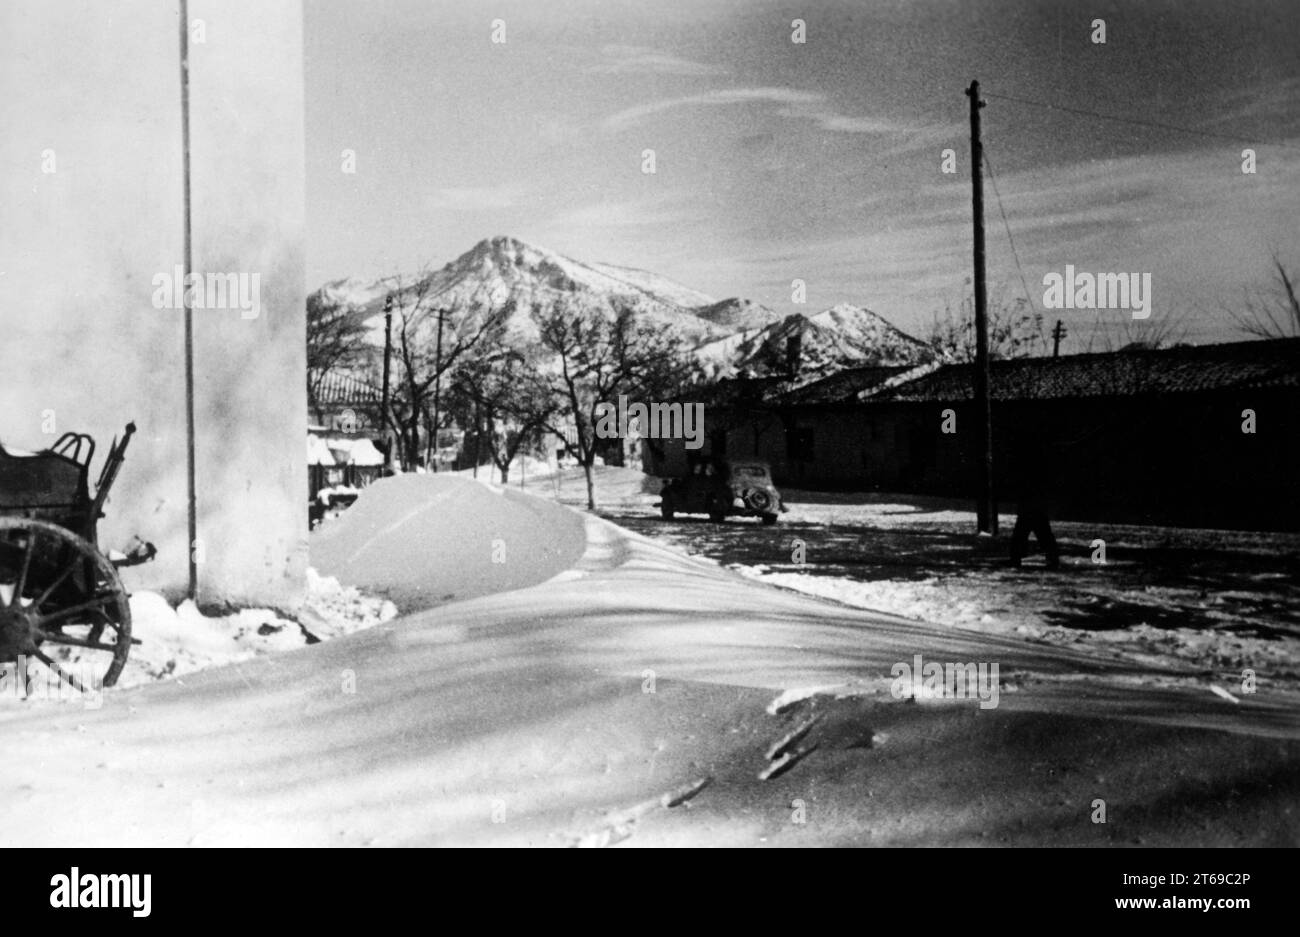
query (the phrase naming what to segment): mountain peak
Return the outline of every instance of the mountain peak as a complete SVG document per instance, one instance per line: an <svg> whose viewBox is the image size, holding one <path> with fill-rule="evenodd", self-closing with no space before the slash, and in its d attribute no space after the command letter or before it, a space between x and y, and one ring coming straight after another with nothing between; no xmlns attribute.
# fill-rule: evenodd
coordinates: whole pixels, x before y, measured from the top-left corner
<svg viewBox="0 0 1300 937"><path fill-rule="evenodd" d="M864 307L859 307L847 302L841 302L823 312L846 314L851 314L861 312L870 312Z"/></svg>
<svg viewBox="0 0 1300 937"><path fill-rule="evenodd" d="M847 302L842 302L807 317L812 321L841 321L848 319L867 317L880 318L876 313L864 307L857 306Z"/></svg>
<svg viewBox="0 0 1300 937"><path fill-rule="evenodd" d="M552 253L552 252L509 235L496 235L479 243L488 245L495 249L504 250L527 250L542 253Z"/></svg>
<svg viewBox="0 0 1300 937"><path fill-rule="evenodd" d="M610 318L629 308L648 321L671 327L693 344L731 331L695 314L698 307L713 303L713 299L668 279L643 270L598 263L586 263L510 235L500 234L482 239L452 261L422 277L421 290L425 302L455 311L478 314L485 310L513 306L508 327L526 338L536 337L531 312L561 303L575 311L588 310ZM377 288L366 294L356 288L346 291L361 301L349 304L359 316L374 317L381 308L382 294Z"/></svg>
<svg viewBox="0 0 1300 937"><path fill-rule="evenodd" d="M553 252L528 243L509 235L496 235L479 241L457 260L469 258L477 259L492 258L500 262L519 263L524 258L546 258L558 256Z"/></svg>
<svg viewBox="0 0 1300 937"><path fill-rule="evenodd" d="M843 303L814 314L792 313L751 335L747 335L728 350L737 367L757 376L791 374L822 376L844 368L879 365L913 365L929 359L933 354L925 344L895 327L875 312L847 303Z"/></svg>

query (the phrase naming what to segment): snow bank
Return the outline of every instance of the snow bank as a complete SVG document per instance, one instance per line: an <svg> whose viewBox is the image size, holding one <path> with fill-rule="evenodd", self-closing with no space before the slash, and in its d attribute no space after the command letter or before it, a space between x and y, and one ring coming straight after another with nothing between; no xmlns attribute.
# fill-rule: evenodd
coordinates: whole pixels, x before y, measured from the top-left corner
<svg viewBox="0 0 1300 937"><path fill-rule="evenodd" d="M311 566L343 584L389 597L403 613L431 607L451 601L517 589L541 583L572 566L582 556L586 543L582 517L552 503L517 492L447 474L406 474L378 480L366 488L345 515L313 532L310 540Z"/></svg>
<svg viewBox="0 0 1300 937"><path fill-rule="evenodd" d="M188 599L173 609L160 594L144 591L130 595L133 637L140 641L131 651L118 686L131 686L191 673L209 667L236 662L264 654L299 648L314 640L324 640L366 628L394 618L398 612L391 602L362 595L358 590L341 586L335 579L320 576L310 567L307 572L308 588L304 604L290 618L271 609L257 608L244 609L222 616L206 616Z"/></svg>
<svg viewBox="0 0 1300 937"><path fill-rule="evenodd" d="M731 564L729 568L751 579L863 609L882 611L917 620L979 632L1020 638L1133 662L1157 669L1186 669L1188 673L1210 670L1227 679L1249 668L1266 675L1271 688L1300 692L1300 637L1260 637L1231 630L1158 627L1143 623L1121 628L1098 630L1045 624L1039 614L1008 599L1012 586L993 577L928 578L917 580L864 580L774 571L763 565ZM1115 590L1115 596L1124 597L1122 590Z"/></svg>
<svg viewBox="0 0 1300 937"><path fill-rule="evenodd" d="M310 566L307 571L307 600L297 614L302 626L315 637L323 640L354 632L394 618L399 614L393 603L385 599L366 596L356 588L342 586L336 578L320 575Z"/></svg>
<svg viewBox="0 0 1300 937"><path fill-rule="evenodd" d="M256 659L194 681L129 691L72 720L46 706L11 707L0 715L6 736L40 755L6 761L0 827L11 845L560 845L574 841L612 842L632 831L641 845L829 844L1286 845L1295 842L1293 775L1300 722L1290 698L1264 692L1232 702L1204 687L1152 685L1148 669L1063 648L870 614L752 582L589 514L576 516L590 529L589 547L566 578L411 615L394 627L375 628L299 653ZM411 510L472 557L481 542L471 518L532 510L542 535L553 539L568 529L536 503L469 482L424 475L373 502L374 551L419 553L420 532L398 521ZM994 661L1019 691L1002 695L998 710L905 704L890 698L891 668L920 654L933 661ZM1119 805L1126 822L1099 827L1084 820L1097 796ZM87 823L87 780L115 809L113 824ZM838 683L844 690L769 717L763 707ZM816 794L807 823L790 823L792 798ZM1222 791L1250 792L1226 811ZM508 561L520 552L507 534ZM359 547L368 531L353 527Z"/></svg>
<svg viewBox="0 0 1300 937"><path fill-rule="evenodd" d="M140 643L132 648L119 682L119 686L130 686L189 673L211 666L238 661L255 656L259 651L284 646L286 637L292 646L301 646L306 642L299 627L266 609L242 610L230 616L212 617L203 615L189 599L174 610L161 595L151 592L138 592L131 595L132 634Z"/></svg>

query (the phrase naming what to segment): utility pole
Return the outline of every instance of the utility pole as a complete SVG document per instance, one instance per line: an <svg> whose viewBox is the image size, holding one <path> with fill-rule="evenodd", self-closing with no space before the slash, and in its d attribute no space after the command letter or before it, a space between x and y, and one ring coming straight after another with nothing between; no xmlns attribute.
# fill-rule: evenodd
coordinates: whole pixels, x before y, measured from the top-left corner
<svg viewBox="0 0 1300 937"><path fill-rule="evenodd" d="M474 430L474 464L472 472L474 478L477 478L480 456L481 425L480 406L480 402L476 395L475 403Z"/></svg>
<svg viewBox="0 0 1300 937"><path fill-rule="evenodd" d="M1059 357L1059 351L1061 340L1069 334L1063 325L1062 321L1058 319L1053 329L1052 335L1054 340L1053 351L1053 358Z"/></svg>
<svg viewBox="0 0 1300 937"><path fill-rule="evenodd" d="M181 0L179 21L180 37L183 207L184 265L184 281L182 285L184 300L184 380L185 394L188 563L188 598L198 603L198 558L201 548L197 528L196 449L194 376L193 297L189 287L193 268L192 243L191 147L189 74L189 21L187 0Z"/></svg>
<svg viewBox="0 0 1300 937"><path fill-rule="evenodd" d="M388 464L392 464L392 448L393 442L389 427L389 412L390 400L389 395L391 347L391 327L393 300L391 292L386 297L384 306L385 320L385 340L383 364L383 382L381 396L381 431L383 435L385 451L385 458Z"/></svg>
<svg viewBox="0 0 1300 937"><path fill-rule="evenodd" d="M436 349L432 431L432 471L438 472L438 427L440 416L439 408L440 402L441 366L443 323L446 310L441 308L437 310L438 322Z"/></svg>
<svg viewBox="0 0 1300 937"><path fill-rule="evenodd" d="M974 383L975 410L979 426L977 513L977 528L980 533L997 534L997 515L993 492L993 465L986 284L982 173L983 156L980 135L980 109L985 105L979 98L979 82L973 80L966 93L970 99L972 197L974 222L974 285L976 348Z"/></svg>

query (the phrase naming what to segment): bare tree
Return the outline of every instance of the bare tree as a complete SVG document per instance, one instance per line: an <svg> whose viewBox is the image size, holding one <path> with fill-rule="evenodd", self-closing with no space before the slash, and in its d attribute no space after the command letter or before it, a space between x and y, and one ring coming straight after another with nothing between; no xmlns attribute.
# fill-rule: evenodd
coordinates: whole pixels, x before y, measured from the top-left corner
<svg viewBox="0 0 1300 937"><path fill-rule="evenodd" d="M420 463L420 430L422 421L434 444L445 415L430 407L430 401L437 396L443 377L476 349L502 337L505 324L513 308L512 303L499 307L478 303L459 309L435 308L431 295L433 281L425 269L410 283L396 276L393 297L395 349L400 376L392 398L390 418L399 431L407 468Z"/></svg>
<svg viewBox="0 0 1300 937"><path fill-rule="evenodd" d="M498 469L502 484L508 483L510 466L519 453L537 445L544 431L550 426L561 403L541 371L545 365L536 349L530 352L514 348L504 348L494 353L466 360L453 377L453 393L459 409L475 429L475 433L485 435L493 465Z"/></svg>
<svg viewBox="0 0 1300 937"><path fill-rule="evenodd" d="M586 478L588 509L596 510L594 464L597 454L610 443L596 437L597 407L602 403L613 403L617 395L640 396L648 400L669 401L696 382L699 366L682 352L680 342L670 330L636 322L632 309L619 308L611 319L595 311L572 311L563 303L558 303L534 313L542 345L558 359L548 373L552 390L563 402L563 409L576 430L579 460ZM562 428L550 427L563 437Z"/></svg>
<svg viewBox="0 0 1300 937"><path fill-rule="evenodd" d="M1104 320L1100 310L1094 322L1085 347L1085 352L1113 352L1123 350L1155 350L1183 345L1188 331L1187 325L1175 311L1175 306L1169 305L1163 314L1135 320L1129 315L1122 313L1118 319L1108 318Z"/></svg>
<svg viewBox="0 0 1300 937"><path fill-rule="evenodd" d="M322 421L321 396L324 386L330 375L367 368L372 363L373 351L366 341L366 329L357 316L347 307L330 304L318 292L308 296L306 333L308 401L318 423Z"/></svg>
<svg viewBox="0 0 1300 937"><path fill-rule="evenodd" d="M1008 302L1005 297L1006 289L1004 285L988 297L988 336L990 357L994 359L1025 357L1046 353L1047 343L1042 315L1032 309L1027 298L1020 297ZM940 357L948 361L965 362L974 361L976 345L973 295L967 295L956 312L948 303L942 315L936 314L926 340Z"/></svg>
<svg viewBox="0 0 1300 937"><path fill-rule="evenodd" d="M1273 282L1266 288L1246 288L1240 309L1225 305L1225 310L1241 332L1261 339L1271 339L1300 337L1300 301L1297 297L1295 281L1276 253L1272 257L1274 272Z"/></svg>

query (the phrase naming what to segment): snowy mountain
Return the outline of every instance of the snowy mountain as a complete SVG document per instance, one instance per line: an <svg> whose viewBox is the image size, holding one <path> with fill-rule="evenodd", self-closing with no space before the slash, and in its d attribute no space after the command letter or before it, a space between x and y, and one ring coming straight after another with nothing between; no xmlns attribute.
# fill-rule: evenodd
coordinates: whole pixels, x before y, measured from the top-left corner
<svg viewBox="0 0 1300 937"><path fill-rule="evenodd" d="M385 297L391 292L410 299L417 290L424 290L424 306L450 310L446 319L453 329L469 327L483 312L514 304L507 327L524 342L537 338L531 311L560 301L576 311L612 316L620 309L631 308L641 320L673 328L686 346L694 349L710 376L730 376L742 371L756 375L793 372L802 377L817 377L839 368L878 364L915 364L930 359L929 348L867 309L843 304L813 315L797 314L785 316L745 298L719 300L648 271L603 263L585 263L510 237L500 236L481 241L455 260L421 277L391 277L368 281L353 277L324 284L312 297L330 306L351 309L358 318L376 327L371 334L382 343L382 315Z"/></svg>
<svg viewBox="0 0 1300 937"><path fill-rule="evenodd" d="M793 314L764 328L706 345L715 361L719 357L729 358L735 370L755 377L790 373L802 378L823 376L839 369L872 365L912 365L924 363L934 356L929 346L898 329L870 310L846 304L841 304L813 315Z"/></svg>
<svg viewBox="0 0 1300 937"><path fill-rule="evenodd" d="M385 295L391 291L410 294L423 287L427 307L449 309L451 320L458 321L487 309L498 310L512 301L516 307L507 324L511 331L526 339L536 335L531 312L560 301L579 312L592 310L611 317L621 308L631 308L641 320L671 327L692 344L724 335L731 330L695 315L695 307L712 305L713 298L650 272L605 264L586 264L510 237L500 236L481 241L464 254L423 278L389 278L368 284L349 279L326 284L320 291L321 298L350 306L367 320L382 313Z"/></svg>
<svg viewBox="0 0 1300 937"><path fill-rule="evenodd" d="M394 287L396 278L386 278L370 281L357 277L349 277L344 279L327 282L318 289L314 295L325 307L340 307L361 310L377 304L381 312L385 295Z"/></svg>

